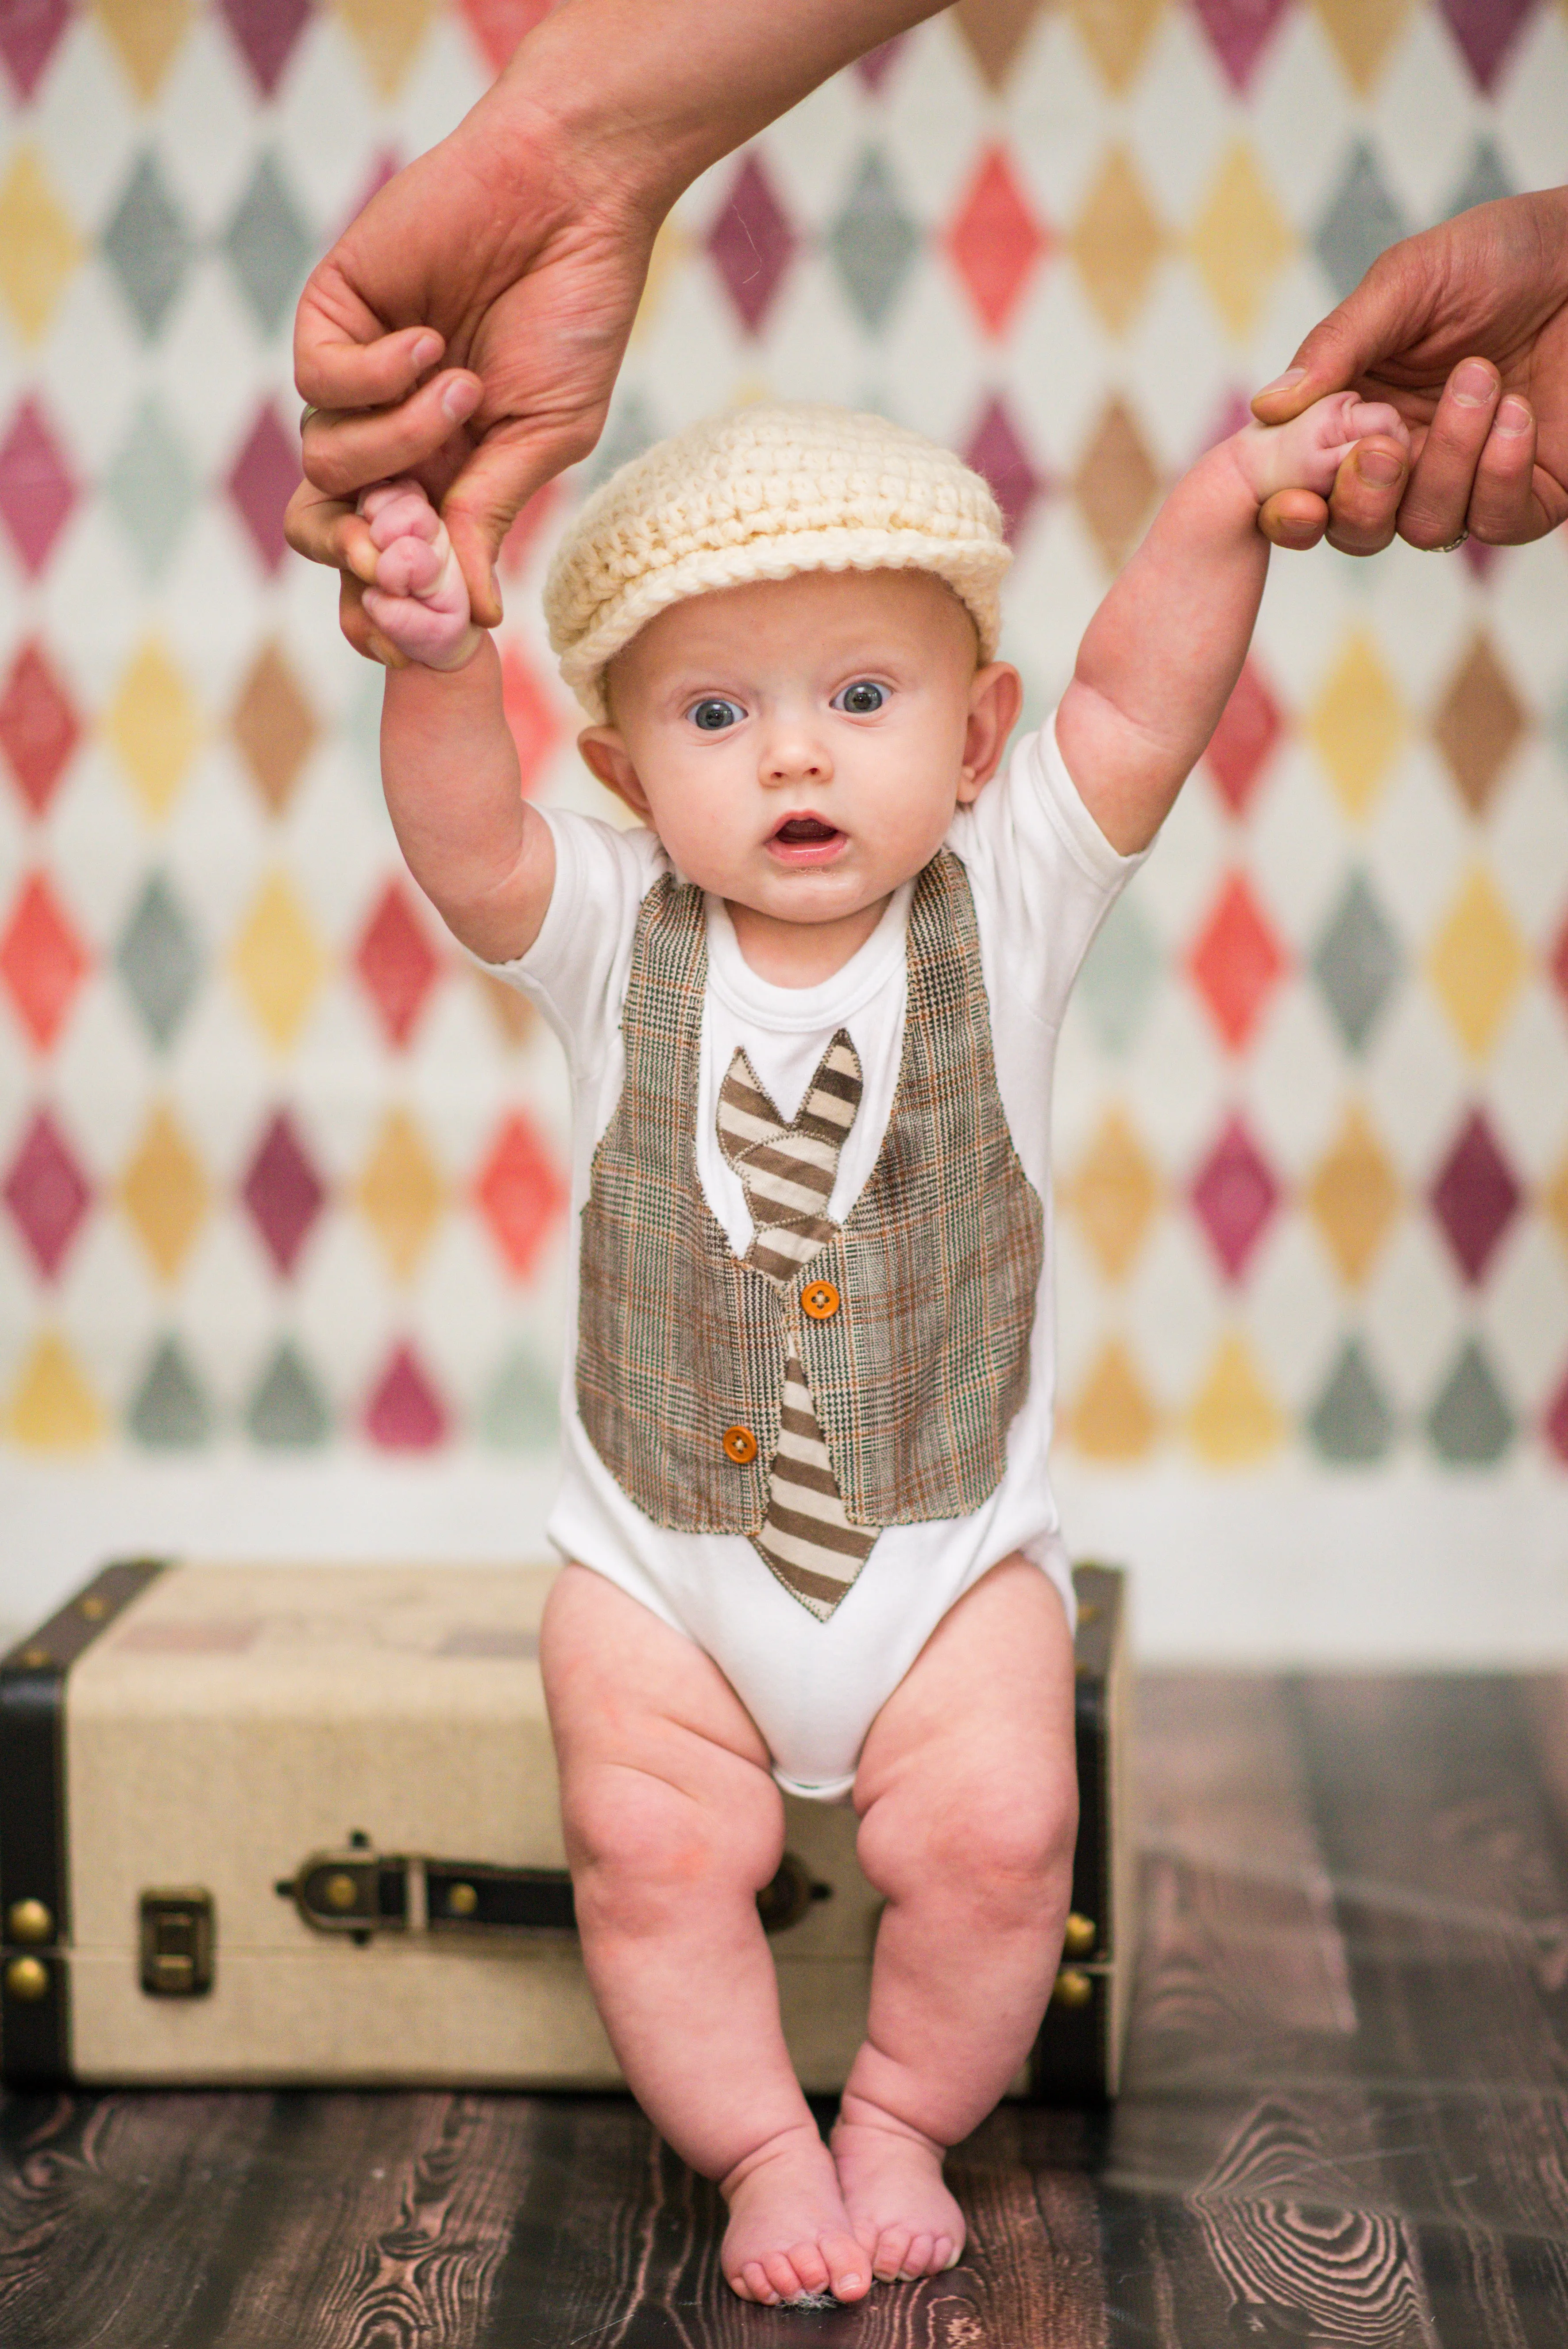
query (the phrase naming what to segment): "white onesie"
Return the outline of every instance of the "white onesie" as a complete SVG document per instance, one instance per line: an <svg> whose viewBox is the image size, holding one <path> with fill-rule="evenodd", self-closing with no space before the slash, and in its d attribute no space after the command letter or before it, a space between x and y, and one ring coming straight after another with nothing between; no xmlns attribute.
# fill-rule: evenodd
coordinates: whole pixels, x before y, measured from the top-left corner
<svg viewBox="0 0 1568 2349"><path fill-rule="evenodd" d="M656 1526L623 1490L587 1437L576 1406L577 1251L574 1246L562 1409L563 1483L548 1530L563 1554L602 1573L713 1656L756 1721L783 1787L829 1801L849 1793L865 1732L943 1616L994 1563L1020 1548L1052 1578L1072 1619L1072 1587L1048 1477L1054 1355L1049 1237L1050 1091L1057 1031L1080 960L1109 906L1140 861L1113 852L1078 797L1047 728L1018 743L1002 773L955 819L944 843L964 863L974 901L1000 1096L1018 1160L1047 1208L1047 1245L1030 1343L1028 1392L1008 1431L1005 1475L983 1507L965 1517L885 1527L847 1595L824 1622L791 1598L743 1535L686 1535ZM705 1197L738 1256L749 1246L753 1229L739 1180L722 1158L716 1133L717 1090L738 1044L784 1119L792 1119L832 1035L848 1029L864 1071L861 1106L842 1148L829 1215L842 1223L873 1168L887 1126L900 1063L906 992L905 930L913 882L898 890L871 938L834 977L810 988L782 988L758 977L743 961L723 902L707 898L708 976L702 1030L696 1156ZM655 834L552 812L558 869L550 907L532 949L500 972L536 1001L566 1048L573 1092L573 1231L589 1193L593 1154L616 1110L625 1071L619 1026L639 907L670 862Z"/></svg>

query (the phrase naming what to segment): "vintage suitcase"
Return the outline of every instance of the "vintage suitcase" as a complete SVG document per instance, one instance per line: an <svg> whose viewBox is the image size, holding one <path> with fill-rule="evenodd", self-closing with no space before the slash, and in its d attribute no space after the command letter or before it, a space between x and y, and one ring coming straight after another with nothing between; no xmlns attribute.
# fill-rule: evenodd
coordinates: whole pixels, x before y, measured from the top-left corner
<svg viewBox="0 0 1568 2349"><path fill-rule="evenodd" d="M539 1617L553 1570L134 1563L114 1564L0 1663L0 2075L8 2085L289 2083L603 2087L620 2081L579 1962L536 1651ZM1120 1789L1123 1594L1115 1570L1078 1569L1078 1733L1082 1811L1067 1955L1021 2094L1103 2101L1117 2088L1129 1975L1128 1828ZM851 1809L789 1801L785 1863L758 1902L774 1942L787 2035L803 2082L812 2091L840 2087L862 2031L878 1902L856 1866Z"/></svg>

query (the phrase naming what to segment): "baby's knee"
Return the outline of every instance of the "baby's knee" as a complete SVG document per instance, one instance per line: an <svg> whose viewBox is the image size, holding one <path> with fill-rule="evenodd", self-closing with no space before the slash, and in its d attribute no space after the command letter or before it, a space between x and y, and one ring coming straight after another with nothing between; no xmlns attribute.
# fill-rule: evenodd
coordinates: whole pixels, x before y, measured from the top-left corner
<svg viewBox="0 0 1568 2349"><path fill-rule="evenodd" d="M782 1846L781 1804L735 1795L721 1805L710 1804L645 1770L609 1764L586 1774L563 1791L562 1816L580 1909L611 1905L622 1921L655 1923L674 1907L739 1888L749 1897L775 1873Z"/></svg>
<svg viewBox="0 0 1568 2349"><path fill-rule="evenodd" d="M1068 1904L1078 1823L1077 1785L1070 1771L1023 1774L1009 1782L986 1775L946 1785L939 1798L903 1815L884 1804L873 1806L861 1824L859 1847L861 1867L870 1880L892 1899L907 1899L939 1888L944 1899L991 1922L1049 1926Z"/></svg>

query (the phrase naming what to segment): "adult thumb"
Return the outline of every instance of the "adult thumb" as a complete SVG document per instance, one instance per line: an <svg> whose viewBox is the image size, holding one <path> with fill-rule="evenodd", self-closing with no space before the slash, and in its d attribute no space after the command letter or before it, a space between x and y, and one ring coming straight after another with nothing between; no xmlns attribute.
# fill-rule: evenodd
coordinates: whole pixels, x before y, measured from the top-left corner
<svg viewBox="0 0 1568 2349"><path fill-rule="evenodd" d="M1377 360L1406 347L1416 329L1411 272L1403 264L1408 247L1397 246L1381 254L1351 294L1311 330L1297 349L1288 369L1253 397L1252 413L1264 425L1278 425L1290 420L1320 398L1351 388Z"/></svg>
<svg viewBox="0 0 1568 2349"><path fill-rule="evenodd" d="M468 587L472 616L483 627L497 626L503 612L495 567L500 546L521 506L548 481L591 450L598 435L595 425L556 426L546 430L523 425L498 428L480 442L449 487L442 502L442 515Z"/></svg>

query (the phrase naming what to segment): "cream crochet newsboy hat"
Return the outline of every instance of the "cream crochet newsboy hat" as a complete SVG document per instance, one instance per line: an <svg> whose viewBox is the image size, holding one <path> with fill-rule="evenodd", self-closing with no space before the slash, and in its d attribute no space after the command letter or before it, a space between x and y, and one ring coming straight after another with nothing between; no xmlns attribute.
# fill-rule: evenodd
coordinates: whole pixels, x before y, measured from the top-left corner
<svg viewBox="0 0 1568 2349"><path fill-rule="evenodd" d="M822 405L780 403L748 407L694 425L620 468L588 499L554 555L544 590L544 612L562 675L594 723L607 719L603 674L609 661L655 615L674 603L719 589L817 570L923 568L946 580L974 617L982 663L994 658L1000 628L998 583L1011 558L996 502L985 481L952 452L879 416Z"/></svg>

